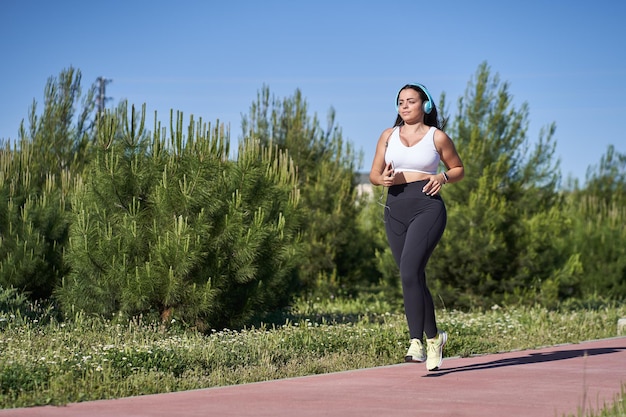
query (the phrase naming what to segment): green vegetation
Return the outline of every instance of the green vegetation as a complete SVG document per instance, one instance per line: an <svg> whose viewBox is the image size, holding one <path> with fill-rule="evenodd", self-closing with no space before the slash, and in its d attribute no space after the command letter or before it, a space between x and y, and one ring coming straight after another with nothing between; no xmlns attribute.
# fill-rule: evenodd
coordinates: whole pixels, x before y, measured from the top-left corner
<svg viewBox="0 0 626 417"><path fill-rule="evenodd" d="M401 363L406 347L405 317L397 310L381 301L334 300L298 301L280 325L261 325L237 331L226 329L205 334L185 329L176 322L165 325L144 322L141 318L131 321L94 319L78 312L71 320L60 322L53 319L53 311L33 305L0 317L0 407L6 408L71 402L212 387ZM439 322L451 335L447 356L461 356L531 348L560 343L571 343L614 336L616 319L626 314L626 307L608 305L601 308L585 310L563 308L556 312L539 307L494 308L484 312L439 311ZM3 302L5 306L14 295L6 295Z"/></svg>
<svg viewBox="0 0 626 417"><path fill-rule="evenodd" d="M65 257L70 269L55 295L64 311L75 309L108 317L121 313L129 317L145 314L157 314L164 319L175 318L203 327L206 322L213 327L239 327L248 322L253 313L282 307L289 298L298 246L297 225L297 193L295 169L284 152L259 145L258 141L248 140L240 145L236 160L228 161L229 148L223 131L192 120L188 126L186 141L181 140L182 115L178 120L176 135L164 139L158 126L151 137L144 132L144 115L133 108L131 114L106 114L101 119L92 161L83 181L77 183L73 194L71 223Z"/></svg>
<svg viewBox="0 0 626 417"><path fill-rule="evenodd" d="M398 272L387 245L377 200L382 190L375 190L374 196L357 195L357 156L349 142L344 141L331 108L326 129L322 127L316 115L311 116L300 91L285 99L273 98L265 86L242 120L242 136L235 152L231 150L230 132L219 122L214 125L172 111L167 128L156 117L149 131L144 113L123 102L115 109L94 114L93 87L82 98L79 71L70 69L47 81L43 114L37 115L35 102L16 142L6 141L0 152L0 286L15 288L32 301L53 302L66 316L78 311L107 318L143 316L145 320L176 320L199 329L242 328L289 305L295 297L365 297L373 293L391 302L400 296ZM466 179L441 191L448 207L448 227L426 271L440 308L468 309L495 305L541 305L551 308L568 299L587 303L599 297L619 301L626 295L626 158L610 147L597 167L590 167L585 189L574 183L563 189L554 150L554 124L545 128L537 139L527 137L529 105L515 107L507 85L483 63L478 69L447 128L467 166ZM446 113L445 94L440 103L441 115Z"/></svg>
<svg viewBox="0 0 626 417"><path fill-rule="evenodd" d="M47 81L41 114L34 102L16 140L0 140L0 352L0 398L3 407L67 402L215 386L397 363L405 348L406 326L401 311L400 279L386 242L378 200L385 191L377 188L372 196L357 194L359 156L341 134L332 108L324 129L298 89L291 98L272 98L264 86L242 121L242 136L232 150L230 132L219 120L213 125L172 111L166 127L155 113L151 131L144 111L124 102L99 114L95 113L94 86L82 96L80 71L72 68ZM613 336L612 324L625 313L623 304L626 286L626 157L610 146L597 165L589 168L585 185L562 179L555 155L554 124L545 127L537 138L528 138L529 104L515 107L507 86L485 63L479 66L447 127L466 165L466 179L441 191L448 208L448 227L426 271L443 326L452 333L449 355L468 355ZM485 344L484 334L500 335L499 345ZM444 116L447 109L444 94L438 107Z"/></svg>
<svg viewBox="0 0 626 417"><path fill-rule="evenodd" d="M613 402L605 403L593 410L584 410L580 408L578 409L577 413L568 415L572 417L621 417L626 416L626 383L622 388L621 394L616 396Z"/></svg>

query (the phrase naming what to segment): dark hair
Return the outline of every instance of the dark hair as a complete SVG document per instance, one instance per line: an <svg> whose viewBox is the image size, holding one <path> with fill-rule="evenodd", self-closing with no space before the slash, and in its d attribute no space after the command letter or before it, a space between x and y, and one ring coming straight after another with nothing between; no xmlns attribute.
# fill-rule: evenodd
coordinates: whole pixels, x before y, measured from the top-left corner
<svg viewBox="0 0 626 417"><path fill-rule="evenodd" d="M431 112L427 114L424 114L424 123L428 126L434 126L442 131L445 124L445 120L439 120L437 108L435 103L431 101L432 108ZM419 87L415 85L411 84L407 84L400 89L397 96L399 96L399 93L404 90L409 88L417 91L423 103L424 102L429 100L427 94ZM398 113L393 127L399 126L405 123L402 118Z"/></svg>

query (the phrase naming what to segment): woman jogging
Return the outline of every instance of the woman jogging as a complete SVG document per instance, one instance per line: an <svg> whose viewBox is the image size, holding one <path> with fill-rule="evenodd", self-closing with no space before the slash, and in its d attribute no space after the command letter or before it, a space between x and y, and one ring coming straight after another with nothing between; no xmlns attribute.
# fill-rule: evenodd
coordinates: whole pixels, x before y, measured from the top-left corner
<svg viewBox="0 0 626 417"><path fill-rule="evenodd" d="M429 371L439 369L443 359L443 350L448 335L437 328L433 299L426 283L425 269L428 261L443 233L447 222L446 208L439 192L444 184L460 181L464 176L463 164L450 137L442 131L435 104L428 90L422 84L412 83L402 87L396 95L397 116L394 126L383 131L378 141L370 175L370 183L389 187L385 209L385 225L387 238L394 258L399 268L402 284L404 305L410 336L410 345L405 357L406 362L425 362ZM445 166L445 170L438 173L440 162ZM426 339L426 350L422 342L425 333Z"/></svg>

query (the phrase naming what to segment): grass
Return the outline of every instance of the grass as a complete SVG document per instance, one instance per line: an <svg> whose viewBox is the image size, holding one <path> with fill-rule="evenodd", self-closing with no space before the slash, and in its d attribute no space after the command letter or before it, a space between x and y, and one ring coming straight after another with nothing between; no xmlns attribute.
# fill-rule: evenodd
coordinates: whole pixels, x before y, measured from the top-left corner
<svg viewBox="0 0 626 417"><path fill-rule="evenodd" d="M579 408L576 414L570 414L569 417L622 417L626 416L626 383L622 387L621 394L616 396L612 403L606 403L599 407L595 411L593 410L586 411Z"/></svg>
<svg viewBox="0 0 626 417"><path fill-rule="evenodd" d="M127 322L105 320L76 314L72 320L57 322L45 314L36 317L0 312L0 408L8 408L73 402L204 388L394 364L402 361L408 343L405 316L384 303L354 300L314 301L298 302L288 315L281 317L280 325L261 325L239 331L225 329L203 334L186 329L175 322L167 326L135 320ZM464 356L539 347L615 336L617 318L626 316L626 306L606 306L601 308L552 311L539 307L496 308L483 312L438 311L438 324L451 335L446 356Z"/></svg>

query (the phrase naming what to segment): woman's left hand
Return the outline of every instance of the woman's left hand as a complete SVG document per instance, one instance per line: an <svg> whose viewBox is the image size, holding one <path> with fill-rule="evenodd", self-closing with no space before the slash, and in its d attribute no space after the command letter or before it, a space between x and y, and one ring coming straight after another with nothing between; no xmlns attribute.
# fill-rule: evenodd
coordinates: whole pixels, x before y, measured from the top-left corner
<svg viewBox="0 0 626 417"><path fill-rule="evenodd" d="M440 175L431 175L427 184L424 186L422 191L427 195L433 196L438 194L444 184L443 180Z"/></svg>

